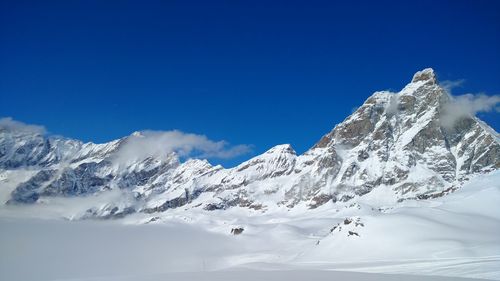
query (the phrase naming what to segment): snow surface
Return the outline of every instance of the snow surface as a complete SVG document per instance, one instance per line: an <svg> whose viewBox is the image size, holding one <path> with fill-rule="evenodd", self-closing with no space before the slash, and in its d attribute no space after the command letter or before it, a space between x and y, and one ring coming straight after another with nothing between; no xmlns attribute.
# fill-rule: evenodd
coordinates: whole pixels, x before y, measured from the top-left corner
<svg viewBox="0 0 500 281"><path fill-rule="evenodd" d="M500 171L488 175L474 178L467 184L452 194L431 200L409 200L398 203L390 200L390 189L380 187L366 195L342 204L329 204L306 212L299 207L288 210L281 208L261 212L244 208L233 208L222 211L184 211L180 208L157 214L156 221L143 225L152 218L144 214L111 221L72 221L56 220L73 208L86 204L83 198L73 201L66 199L54 204L40 204L22 207L5 205L0 210L0 280L259 280L373 280L462 280L456 277L500 280L500 184ZM229 231L236 227L244 227L244 233L232 236ZM349 235L349 230L359 235Z"/></svg>

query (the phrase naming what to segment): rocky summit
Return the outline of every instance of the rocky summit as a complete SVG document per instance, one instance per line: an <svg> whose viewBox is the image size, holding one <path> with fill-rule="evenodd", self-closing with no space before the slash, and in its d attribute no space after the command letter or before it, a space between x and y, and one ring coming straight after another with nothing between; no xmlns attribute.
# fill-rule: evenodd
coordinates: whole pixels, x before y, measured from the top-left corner
<svg viewBox="0 0 500 281"><path fill-rule="evenodd" d="M500 139L498 133L476 117L465 114L457 114L449 109L454 100L438 82L434 71L429 68L416 73L410 83L397 93L383 91L374 93L357 110L320 139L311 149L299 156L289 144L279 145L231 169L211 165L207 160L193 159L182 161L176 153L161 153L153 155L136 155L124 152L128 144L146 136L142 131L105 144L84 143L74 140L50 136L36 130L23 130L3 124L0 128L0 183L10 182L11 194L5 204L39 204L51 198L68 197L87 197L116 191L121 195L104 202L100 201L75 218L116 218L135 213L153 214L181 207L187 210L196 209L207 212L239 207L264 212L272 208L303 208L310 209L348 201L376 190L382 190L400 201L431 198L444 195L459 188L473 176L489 173L500 168Z"/></svg>

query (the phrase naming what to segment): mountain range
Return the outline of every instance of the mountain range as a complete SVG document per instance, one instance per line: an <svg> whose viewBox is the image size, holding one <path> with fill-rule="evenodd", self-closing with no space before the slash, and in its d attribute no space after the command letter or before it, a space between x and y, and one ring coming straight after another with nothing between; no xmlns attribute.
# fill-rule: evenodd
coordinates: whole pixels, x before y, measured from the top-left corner
<svg viewBox="0 0 500 281"><path fill-rule="evenodd" d="M283 280L302 280L309 276L323 280L344 279L342 271L353 271L352 280L424 280L423 274L426 280L455 280L459 277L500 280L500 138L497 132L476 117L460 98L452 96L438 81L432 68L416 72L408 85L398 92L382 91L373 94L349 116L321 138L308 150L299 156L289 144L276 145L264 153L231 168L210 164L206 159L186 158L191 148L183 142L172 143L177 132L140 131L109 143L95 144L46 134L42 128L8 119L0 119L0 226L0 280L65 280L69 278L81 280L193 280L192 273L207 280L233 280L236 275L252 280L260 276L280 275ZM19 270L19 266L27 264L31 270ZM375 273L372 278L359 272Z"/></svg>
<svg viewBox="0 0 500 281"><path fill-rule="evenodd" d="M453 112L453 98L438 82L434 71L429 68L416 73L409 84L397 93L386 91L375 92L345 120L336 126L305 153L298 156L290 144L278 145L261 154L232 168L226 169L219 165L214 166L204 159L189 159L183 162L175 151L148 153L147 140L155 137L154 131L135 132L129 136L103 144L85 143L77 140L48 136L37 130L21 129L5 125L0 126L0 173L4 182L11 180L5 204L36 204L52 198L89 197L111 191L119 191L121 197L89 208L74 218L119 218L135 213L154 214L181 207L185 209L222 210L237 207L263 212L278 208L292 209L298 207L312 209L338 202L346 202L369 193L376 189L383 189L396 201L433 198L445 195L459 188L472 176L489 173L500 168L500 139L498 133L475 116Z"/></svg>

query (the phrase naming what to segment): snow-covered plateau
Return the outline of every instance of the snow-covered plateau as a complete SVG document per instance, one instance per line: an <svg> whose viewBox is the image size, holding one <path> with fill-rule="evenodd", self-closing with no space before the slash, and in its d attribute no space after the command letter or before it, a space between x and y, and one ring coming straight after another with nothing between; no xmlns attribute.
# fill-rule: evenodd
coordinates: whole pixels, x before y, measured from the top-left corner
<svg viewBox="0 0 500 281"><path fill-rule="evenodd" d="M476 117L456 110L455 101L439 84L432 68L416 72L410 83L399 92L376 92L350 116L319 140L311 149L299 156L289 144L275 146L264 153L229 169L212 165L204 159L190 159L183 161L175 151L138 151L137 148L156 136L150 132L136 132L129 136L104 144L85 143L75 140L49 136L28 127L13 126L8 122L0 123L0 280L328 280L500 280L500 139L498 133Z"/></svg>

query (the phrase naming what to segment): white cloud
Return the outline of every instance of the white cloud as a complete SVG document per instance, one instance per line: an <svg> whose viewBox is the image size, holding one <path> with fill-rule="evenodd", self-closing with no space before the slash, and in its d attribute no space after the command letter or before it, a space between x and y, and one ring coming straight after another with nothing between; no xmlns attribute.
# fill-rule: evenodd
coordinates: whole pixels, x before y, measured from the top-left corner
<svg viewBox="0 0 500 281"><path fill-rule="evenodd" d="M390 116L391 116L397 113L398 111L399 100L399 96L397 95L392 95L388 104L386 108L386 113Z"/></svg>
<svg viewBox="0 0 500 281"><path fill-rule="evenodd" d="M452 127L459 119L470 116L474 116L478 113L483 112L488 112L495 111L499 112L499 108L495 106L500 103L500 95L489 96L482 94L464 94L466 95L454 96L450 96L451 98L449 102L444 105L442 114L441 115L441 121L443 126L448 127Z"/></svg>
<svg viewBox="0 0 500 281"><path fill-rule="evenodd" d="M247 145L240 145L230 146L228 142L224 141L214 141L207 138L207 136L188 133L176 130L170 131L143 131L133 134L125 140L116 155L118 162L142 159L152 156L163 157L173 152L177 153L181 157L219 158L226 159L231 158L248 153L251 147Z"/></svg>
<svg viewBox="0 0 500 281"><path fill-rule="evenodd" d="M461 87L465 82L465 80L464 79L461 79L457 80L445 80L439 83L439 84L443 89L449 93L451 93L453 89Z"/></svg>
<svg viewBox="0 0 500 281"><path fill-rule="evenodd" d="M45 134L46 130L43 126L27 124L19 121L14 120L10 117L6 117L4 118L0 118L0 129L5 129L5 130L22 132L26 133Z"/></svg>

